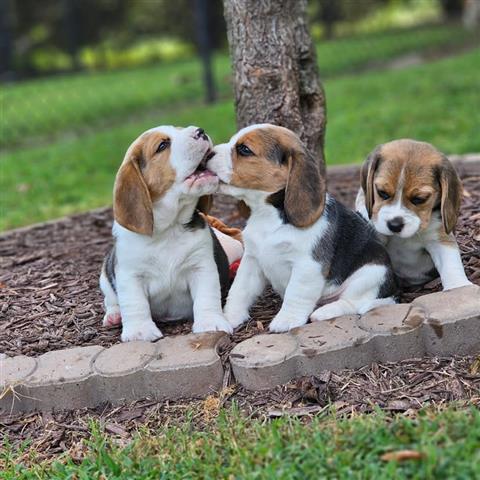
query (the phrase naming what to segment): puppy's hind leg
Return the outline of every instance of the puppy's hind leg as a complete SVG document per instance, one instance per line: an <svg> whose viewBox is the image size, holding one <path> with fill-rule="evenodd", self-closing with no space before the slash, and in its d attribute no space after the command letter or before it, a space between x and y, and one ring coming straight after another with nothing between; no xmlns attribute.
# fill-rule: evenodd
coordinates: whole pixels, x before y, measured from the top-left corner
<svg viewBox="0 0 480 480"><path fill-rule="evenodd" d="M365 265L352 274L345 282L346 286L338 300L323 306L314 311L310 317L312 321L319 321L326 320L344 315L363 314L377 306L391 304L395 303L392 290L392 295L384 298L378 298L379 291L384 283L388 272L386 267L382 265Z"/></svg>
<svg viewBox="0 0 480 480"><path fill-rule="evenodd" d="M120 310L118 303L118 298L107 276L104 267L102 270L100 277L100 287L104 296L105 315L102 322L103 326L111 326L120 325L122 320Z"/></svg>

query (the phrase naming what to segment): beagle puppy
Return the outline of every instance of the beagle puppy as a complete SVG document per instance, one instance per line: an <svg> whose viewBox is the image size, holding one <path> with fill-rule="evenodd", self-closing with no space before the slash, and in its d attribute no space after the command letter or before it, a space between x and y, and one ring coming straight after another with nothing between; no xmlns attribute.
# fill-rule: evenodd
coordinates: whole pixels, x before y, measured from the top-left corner
<svg viewBox="0 0 480 480"><path fill-rule="evenodd" d="M232 328L222 315L221 286L225 294L228 287L228 259L216 236L199 212L209 195L218 190L218 177L204 167L214 145L202 129L192 126L185 128L162 126L144 132L134 141L127 151L116 177L114 189L114 218L113 233L116 244L106 257L100 277L100 286L105 298L104 326L122 323L122 341L144 340L153 341L163 336L151 317L194 318L193 332L222 330L231 333Z"/></svg>
<svg viewBox="0 0 480 480"><path fill-rule="evenodd" d="M217 145L206 166L221 179L219 191L243 200L251 210L243 235L245 251L237 274L230 290L224 310L225 316L232 327L236 327L249 319L249 309L268 282L283 299L282 307L269 326L270 331L281 332L305 324L308 320L319 321L347 314L363 313L379 305L393 303L396 290L395 278L385 249L377 237L374 228L358 214L349 210L326 193L325 175L320 164L304 146L297 135L285 128L268 124L260 124L241 129L227 144Z"/></svg>
<svg viewBox="0 0 480 480"><path fill-rule="evenodd" d="M376 147L364 163L361 170L361 187L356 200L356 208L365 218L370 220L386 245L395 272L403 286L420 285L440 276L444 290L472 284L465 275L458 246L453 233L459 213L462 193L461 182L453 166L444 155L428 143L405 139L400 139Z"/></svg>

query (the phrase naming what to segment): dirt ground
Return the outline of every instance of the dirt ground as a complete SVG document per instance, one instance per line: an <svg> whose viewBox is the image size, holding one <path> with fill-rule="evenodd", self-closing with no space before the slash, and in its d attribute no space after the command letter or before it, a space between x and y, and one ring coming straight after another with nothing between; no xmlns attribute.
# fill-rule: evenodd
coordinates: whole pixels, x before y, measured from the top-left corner
<svg viewBox="0 0 480 480"><path fill-rule="evenodd" d="M0 237L0 354L37 356L48 351L77 346L99 345L108 346L119 342L120 328L102 328L103 307L102 298L98 285L98 277L104 256L112 244L111 230L112 212L109 208L78 215L59 221L8 233ZM463 177L465 193L456 235L459 242L467 275L474 283L480 284L480 176ZM280 307L279 297L268 288L252 310L252 319L231 337L232 345L266 329L268 324ZM349 206L353 206L358 184L358 168L344 168L329 173L328 186L330 193ZM240 227L244 226L244 219L238 214L235 201L228 197L218 196L212 213L231 225ZM191 331L191 321L173 323L158 323L164 335L174 335ZM404 293L402 300L408 302L417 296L439 290L441 286L438 279L423 288Z"/></svg>

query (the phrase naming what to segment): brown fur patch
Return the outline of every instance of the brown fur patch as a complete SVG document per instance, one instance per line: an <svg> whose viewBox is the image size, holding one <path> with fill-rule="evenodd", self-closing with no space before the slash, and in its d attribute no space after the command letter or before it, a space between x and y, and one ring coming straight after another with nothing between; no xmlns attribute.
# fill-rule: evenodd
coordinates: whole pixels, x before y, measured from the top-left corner
<svg viewBox="0 0 480 480"><path fill-rule="evenodd" d="M455 203L459 196L453 192L448 195L459 181L455 171L444 155L428 143L405 139L390 142L379 147L376 151L378 161L375 172L366 179L362 179L362 186L364 190L371 188L372 201L371 217L376 218L381 207L396 201L399 187L402 191L402 204L417 215L421 221L420 229L424 229L430 224L432 210L442 201L442 216L444 220L445 230L456 222L458 214ZM426 199L424 203L416 205L411 202L414 197L418 197ZM382 190L391 196L385 200L378 194L378 190ZM446 223L443 204L445 202L448 219ZM448 172L448 179L442 182L444 172ZM368 175L362 170L362 177ZM447 199L443 200L444 195Z"/></svg>
<svg viewBox="0 0 480 480"><path fill-rule="evenodd" d="M321 215L324 208L326 188L325 176L322 172L320 162L315 160L301 142L297 135L283 127L271 126L256 129L247 133L237 140L232 152L232 164L233 172L230 184L234 186L274 193L285 189L284 204L285 213L289 221L295 226L304 227L312 225ZM236 147L242 144L246 145L254 154L250 156L243 156L238 153Z"/></svg>
<svg viewBox="0 0 480 480"><path fill-rule="evenodd" d="M257 129L246 134L237 141L237 145L244 144L254 152L253 156L244 157L238 154L235 147L232 152L232 164L233 172L230 184L238 187L259 190L267 192L275 192L285 187L287 182L288 172L288 166L285 164L281 164L281 159L282 151L273 134L264 129Z"/></svg>
<svg viewBox="0 0 480 480"><path fill-rule="evenodd" d="M119 224L132 231L148 235L153 234L153 202L162 197L175 181L175 171L169 162L170 152L170 147L159 153L155 153L159 144L169 138L160 132L150 132L139 137L128 149L116 178L114 190L114 217Z"/></svg>

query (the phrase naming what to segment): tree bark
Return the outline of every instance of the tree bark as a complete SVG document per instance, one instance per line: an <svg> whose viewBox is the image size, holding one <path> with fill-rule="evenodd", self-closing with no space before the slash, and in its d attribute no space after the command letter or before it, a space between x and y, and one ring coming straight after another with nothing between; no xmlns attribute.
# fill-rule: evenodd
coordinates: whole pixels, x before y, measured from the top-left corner
<svg viewBox="0 0 480 480"><path fill-rule="evenodd" d="M306 15L307 0L224 0L224 8L233 69L237 124L240 129L248 124L268 122L287 127L296 132L312 152L316 153L322 165L324 164L323 149L326 122L325 95L319 80L315 49L308 30Z"/></svg>

